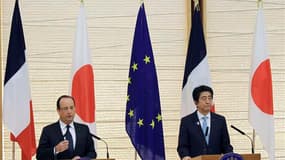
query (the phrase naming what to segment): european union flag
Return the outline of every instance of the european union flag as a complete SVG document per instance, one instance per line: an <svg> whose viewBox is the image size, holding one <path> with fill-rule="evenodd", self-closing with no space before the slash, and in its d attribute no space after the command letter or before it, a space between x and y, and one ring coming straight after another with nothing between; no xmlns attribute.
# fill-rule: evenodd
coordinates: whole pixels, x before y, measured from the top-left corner
<svg viewBox="0 0 285 160"><path fill-rule="evenodd" d="M132 143L142 160L165 160L165 155L164 142L162 121L159 92L158 84L154 60L150 38L148 28L144 6L143 2L139 10L136 25L133 43L128 82L128 89L126 113L126 131L130 138Z"/></svg>

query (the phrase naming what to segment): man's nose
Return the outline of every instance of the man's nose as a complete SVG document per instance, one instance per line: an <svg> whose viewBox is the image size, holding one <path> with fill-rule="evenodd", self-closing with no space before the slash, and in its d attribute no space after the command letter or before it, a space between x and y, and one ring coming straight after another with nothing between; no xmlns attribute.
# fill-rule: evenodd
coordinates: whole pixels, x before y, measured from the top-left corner
<svg viewBox="0 0 285 160"><path fill-rule="evenodd" d="M207 98L206 101L207 104L211 103L211 99L209 98Z"/></svg>

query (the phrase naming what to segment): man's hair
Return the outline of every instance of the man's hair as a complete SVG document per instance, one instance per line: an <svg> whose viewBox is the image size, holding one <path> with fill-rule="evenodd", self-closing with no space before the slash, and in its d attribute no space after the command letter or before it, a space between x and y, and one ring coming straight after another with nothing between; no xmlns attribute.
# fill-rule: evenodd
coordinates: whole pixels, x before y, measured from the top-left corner
<svg viewBox="0 0 285 160"><path fill-rule="evenodd" d="M212 96L212 98L214 94L212 88L209 88L211 87L204 85L202 85L197 87L193 90L192 95L194 101L198 102L201 92L206 92L204 91L209 92L210 92Z"/></svg>
<svg viewBox="0 0 285 160"><path fill-rule="evenodd" d="M60 108L60 102L62 98L69 98L73 100L73 101L75 105L75 102L74 97L73 97L69 95L63 95L58 98L56 103L57 109L58 111Z"/></svg>

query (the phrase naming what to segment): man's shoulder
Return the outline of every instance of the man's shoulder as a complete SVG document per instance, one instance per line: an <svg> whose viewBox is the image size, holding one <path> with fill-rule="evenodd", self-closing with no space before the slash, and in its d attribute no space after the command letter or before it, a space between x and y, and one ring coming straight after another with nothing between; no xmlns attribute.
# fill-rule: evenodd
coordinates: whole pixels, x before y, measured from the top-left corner
<svg viewBox="0 0 285 160"><path fill-rule="evenodd" d="M45 126L44 126L43 130L53 130L59 126L59 122L58 121L53 123L52 123Z"/></svg>
<svg viewBox="0 0 285 160"><path fill-rule="evenodd" d="M215 118L216 119L224 120L226 118L224 116L213 112L211 112L211 117Z"/></svg>
<svg viewBox="0 0 285 160"><path fill-rule="evenodd" d="M76 122L74 122L74 126L79 128L83 128L88 129L88 126L84 124Z"/></svg>
<svg viewBox="0 0 285 160"><path fill-rule="evenodd" d="M194 119L198 116L196 116L197 114L197 112L193 112L193 113L186 115L188 116L182 117L182 121L186 121Z"/></svg>

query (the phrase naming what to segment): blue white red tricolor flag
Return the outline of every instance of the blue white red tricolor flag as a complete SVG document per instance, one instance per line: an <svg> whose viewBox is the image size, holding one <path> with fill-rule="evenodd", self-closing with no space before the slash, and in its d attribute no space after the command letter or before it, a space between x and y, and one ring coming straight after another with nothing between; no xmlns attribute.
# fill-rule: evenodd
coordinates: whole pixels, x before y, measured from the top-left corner
<svg viewBox="0 0 285 160"><path fill-rule="evenodd" d="M24 35L19 7L18 4L18 0L16 0L15 5L12 21L11 28L8 51L4 84L3 112L3 120L5 125L10 132L12 142L13 141L17 141L22 151L22 160L31 160L36 150L35 135L32 103L30 87L29 82L28 67L25 54L26 50Z"/></svg>
<svg viewBox="0 0 285 160"><path fill-rule="evenodd" d="M192 19L192 25L190 35L186 60L184 74L182 93L182 95L181 118L195 111L196 110L196 106L194 102L192 96L193 89L201 85L204 85L211 86L211 82L210 73L207 56L206 46L204 38L203 27L201 20L201 18L199 6L195 6L194 13ZM214 111L214 106L212 106L212 111Z"/></svg>

